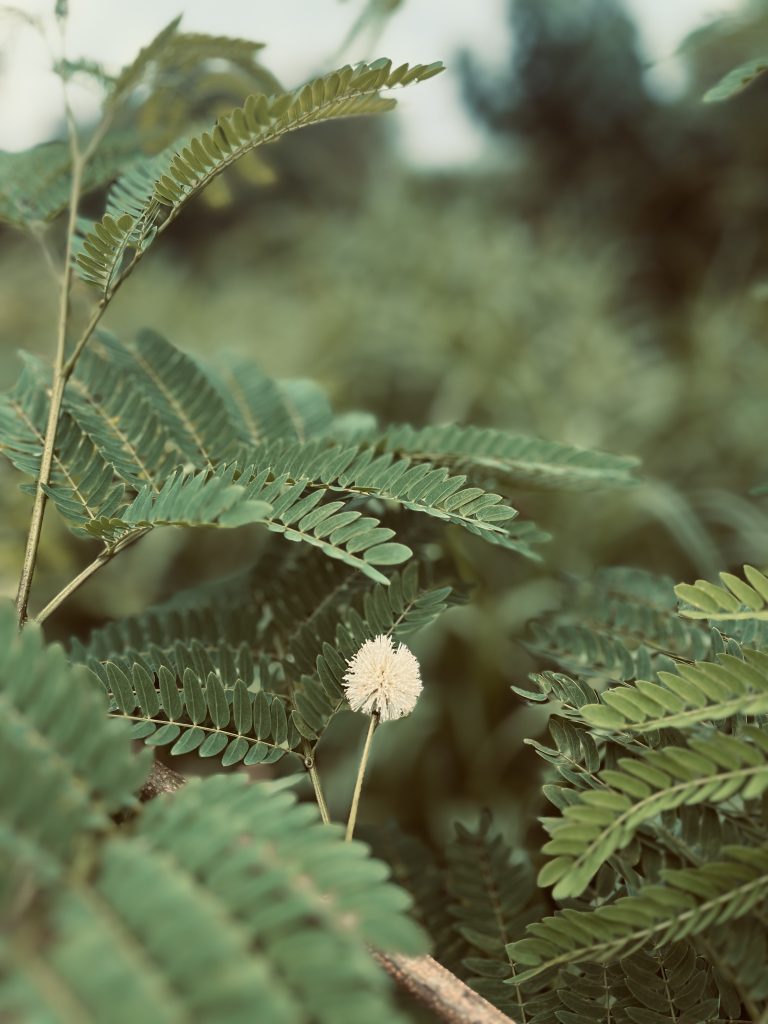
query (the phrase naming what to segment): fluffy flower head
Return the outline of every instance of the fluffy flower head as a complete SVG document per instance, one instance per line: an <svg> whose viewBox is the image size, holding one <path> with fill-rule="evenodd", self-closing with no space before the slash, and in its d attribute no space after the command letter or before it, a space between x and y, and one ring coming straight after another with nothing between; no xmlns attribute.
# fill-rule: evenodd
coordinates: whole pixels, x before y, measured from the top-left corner
<svg viewBox="0 0 768 1024"><path fill-rule="evenodd" d="M344 686L348 702L353 711L360 711L367 714L378 713L382 722L403 717L413 710L422 688L418 661L411 651L401 643L396 648L390 636L381 635L365 642L348 662L348 668L344 677Z"/></svg>

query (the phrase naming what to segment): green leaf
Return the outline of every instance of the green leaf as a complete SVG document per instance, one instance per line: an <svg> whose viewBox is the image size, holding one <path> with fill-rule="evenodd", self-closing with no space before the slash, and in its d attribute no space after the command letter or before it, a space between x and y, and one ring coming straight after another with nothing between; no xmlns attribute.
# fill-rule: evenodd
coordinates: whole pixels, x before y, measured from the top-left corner
<svg viewBox="0 0 768 1024"><path fill-rule="evenodd" d="M758 58L749 61L731 70L714 86L705 93L703 100L706 103L721 102L729 99L746 89L751 83L764 74L768 67L768 58Z"/></svg>
<svg viewBox="0 0 768 1024"><path fill-rule="evenodd" d="M749 914L768 895L768 852L754 847L728 846L723 849L724 859L697 867L662 871L662 884L645 884L636 895L619 898L614 902L590 911L567 910L530 926L525 938L511 943L507 948L511 960L530 969L518 973L515 982L522 985L543 973L568 964L610 962L644 947L658 948L671 941L677 941Z"/></svg>
<svg viewBox="0 0 768 1024"><path fill-rule="evenodd" d="M0 850L3 868L0 884L0 902L13 897L14 887L25 879L52 879L75 861L83 840L109 827L111 815L132 806L134 792L141 786L148 768L148 758L132 756L128 724L108 720L104 692L93 684L86 669L69 665L59 645L45 646L40 629L29 623L20 635L12 602L1 601L0 614L0 774L5 783L0 788ZM131 704L125 691L125 706Z"/></svg>

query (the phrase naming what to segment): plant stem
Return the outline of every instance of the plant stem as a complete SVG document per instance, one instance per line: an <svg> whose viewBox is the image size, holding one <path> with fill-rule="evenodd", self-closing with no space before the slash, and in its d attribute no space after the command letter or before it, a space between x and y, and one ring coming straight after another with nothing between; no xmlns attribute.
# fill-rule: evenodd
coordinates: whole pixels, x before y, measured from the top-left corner
<svg viewBox="0 0 768 1024"><path fill-rule="evenodd" d="M148 532L148 528L142 528L125 537L113 547L104 549L96 558L68 583L46 604L42 610L33 617L34 621L41 624L70 596L97 571L111 561L117 554L137 541Z"/></svg>
<svg viewBox="0 0 768 1024"><path fill-rule="evenodd" d="M368 730L359 767L346 831L345 840L349 841L353 838L364 777L370 752L373 736L379 720L379 714L375 712L371 715Z"/></svg>
<svg viewBox="0 0 768 1024"><path fill-rule="evenodd" d="M91 318L77 346L75 355L66 361L66 342L70 308L70 297L73 274L72 258L84 169L109 127L111 115L103 118L84 150L81 150L76 122L64 87L64 103L71 159L71 179L64 261L61 283L56 348L53 367L53 377L49 410L30 524L16 599L16 608L19 627L23 627L27 617L27 610L41 536L47 498L45 490L50 481L56 436L66 382L73 371L77 358L103 315L106 301L102 300Z"/></svg>
<svg viewBox="0 0 768 1024"><path fill-rule="evenodd" d="M27 616L27 609L42 529L47 497L45 490L50 480L56 434L65 384L65 378L62 372L65 360L66 339L69 314L72 277L72 248L76 230L77 214L82 184L84 161L79 146L76 126L70 106L65 97L65 104L71 155L71 181L65 253L60 296L56 348L53 370L53 380L48 417L29 530L16 600L16 608L19 627L23 626Z"/></svg>
<svg viewBox="0 0 768 1024"><path fill-rule="evenodd" d="M37 615L33 617L36 622L40 624L46 620L59 606L65 600L101 567L111 560L113 553L110 549L100 552L96 559L92 562L54 596Z"/></svg>
<svg viewBox="0 0 768 1024"><path fill-rule="evenodd" d="M329 824L331 820L327 804L322 789L313 753L309 750L308 745L305 748L304 766L309 775L313 788L321 819L324 824Z"/></svg>

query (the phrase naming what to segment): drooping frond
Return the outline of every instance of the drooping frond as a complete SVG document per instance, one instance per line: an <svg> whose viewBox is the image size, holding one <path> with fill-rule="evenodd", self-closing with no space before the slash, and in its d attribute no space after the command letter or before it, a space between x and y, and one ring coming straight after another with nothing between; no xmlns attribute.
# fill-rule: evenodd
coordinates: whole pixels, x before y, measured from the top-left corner
<svg viewBox="0 0 768 1024"><path fill-rule="evenodd" d="M707 619L725 623L749 620L768 621L768 577L752 566L744 565L746 581L730 573L720 573L721 587L704 580L698 580L693 585L682 583L675 587L675 593L687 605L680 610L680 614L689 619Z"/></svg>
<svg viewBox="0 0 768 1024"><path fill-rule="evenodd" d="M638 733L646 733L665 728L687 728L701 722L718 721L737 715L762 715L768 713L768 653L745 649L738 655L720 653L715 662L703 662L690 665L679 663L675 673L660 672L658 684L640 679L632 686L617 686L603 691L600 704L587 704L580 710L586 722L597 729L628 730Z"/></svg>
<svg viewBox="0 0 768 1024"><path fill-rule="evenodd" d="M644 885L636 895L624 897L591 911L565 910L528 927L526 937L511 944L507 951L513 962L526 968L516 979L521 985L531 978L566 964L586 962L604 963L614 961L646 946L659 947L743 917L768 897L768 851L756 847L729 846L724 849L724 859L692 868L662 870L663 884Z"/></svg>
<svg viewBox="0 0 768 1024"><path fill-rule="evenodd" d="M289 540L307 543L363 572L372 579L386 583L388 578L376 567L400 564L412 555L409 547L392 541L395 531L381 526L379 520L348 508L343 501L323 502L324 491L316 490L306 494L303 483L292 483L285 474L271 480L267 471L255 475L245 472L235 480L236 466L225 467L211 474L204 471L188 475L178 473L167 480L159 492L149 485L145 486L129 506L116 515L97 520L89 525L89 533L111 544L124 541L128 533L162 525L236 527L252 523L264 523L271 532L281 534Z"/></svg>
<svg viewBox="0 0 768 1024"><path fill-rule="evenodd" d="M324 486L332 490L395 502L403 507L460 527L492 543L537 558L525 533L519 535L507 525L517 516L517 511L506 505L500 495L475 487L465 487L466 477L451 475L448 469L396 458L392 453L377 455L374 448L336 445L317 440L309 445L287 444L271 445L262 453L254 452L256 466L267 466L274 474L285 473L291 479Z"/></svg>
<svg viewBox="0 0 768 1024"><path fill-rule="evenodd" d="M562 816L549 822L547 827L552 837L542 850L553 858L543 868L539 876L539 885L554 885L553 895L557 900L580 896L603 863L617 850L624 848L634 837L640 825L678 807L706 803L713 806L758 798L768 789L768 738L761 730L745 726L738 737L710 730L681 744L648 751L640 758L619 758L616 767L604 769L598 777L602 787L583 792L563 810Z"/></svg>
<svg viewBox="0 0 768 1024"><path fill-rule="evenodd" d="M133 252L142 252L155 233L173 220L189 199L198 194L218 175L245 155L257 148L301 127L343 117L381 112L392 108L395 101L381 96L379 91L425 80L443 70L441 64L402 66L394 70L389 60L380 60L353 68L348 66L311 82L296 91L269 96L258 94L250 95L245 104L220 117L211 130L195 136L168 160L164 169L157 170L153 189L141 208L137 210L136 197L145 187L140 185L137 192L129 182L119 187L131 193L132 221L123 220L128 235L120 240L119 252L108 240L112 233L111 222L96 225L83 236L74 264L85 279L98 284L107 295L133 240ZM158 49L166 48L176 28L173 22L117 80L112 97L114 103L138 82Z"/></svg>
<svg viewBox="0 0 768 1024"><path fill-rule="evenodd" d="M433 426L417 429L407 425L390 426L381 436L380 443L386 450L418 460L449 462L456 465L463 471L479 470L517 485L542 487L571 488L625 486L634 483L631 472L639 463L638 459L584 449L493 429L459 425Z"/></svg>
<svg viewBox="0 0 768 1024"><path fill-rule="evenodd" d="M43 646L40 629L29 624L20 635L12 603L4 600L0 605L0 855L3 868L0 883L0 902L31 875L46 880L60 873L71 863L85 840L109 828L111 814L134 803L132 795L143 780L148 765L145 758L136 759L131 752L128 729L106 719L106 701L88 682L85 669L70 667L60 646Z"/></svg>
<svg viewBox="0 0 768 1024"><path fill-rule="evenodd" d="M79 1020L115 1020L115 999L119 998L121 1019L163 1021L213 1019L230 1024L258 1017L276 1024L356 1024L362 1011L371 1024L402 1024L403 1019L393 1004L387 978L371 958L368 947L413 954L424 951L424 936L404 914L408 901L404 893L384 880L385 870L357 843L342 843L338 827L321 825L313 809L271 786L253 786L243 777L191 782L170 798L161 797L145 808L133 829L107 840L88 875L75 875L26 914L12 934L0 979L0 1007L14 1019L59 1019L64 1006Z"/></svg>

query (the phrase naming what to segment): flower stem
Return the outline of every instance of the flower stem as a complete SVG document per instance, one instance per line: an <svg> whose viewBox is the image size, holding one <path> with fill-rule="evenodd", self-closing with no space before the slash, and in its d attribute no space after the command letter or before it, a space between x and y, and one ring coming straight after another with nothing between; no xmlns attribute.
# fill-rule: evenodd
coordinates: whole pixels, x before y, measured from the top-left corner
<svg viewBox="0 0 768 1024"><path fill-rule="evenodd" d="M345 840L350 841L353 837L362 787L372 742L373 735L379 721L379 714L374 712L371 717L358 771L346 833Z"/></svg>

